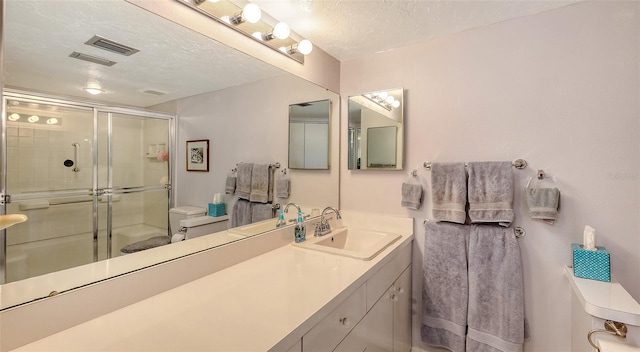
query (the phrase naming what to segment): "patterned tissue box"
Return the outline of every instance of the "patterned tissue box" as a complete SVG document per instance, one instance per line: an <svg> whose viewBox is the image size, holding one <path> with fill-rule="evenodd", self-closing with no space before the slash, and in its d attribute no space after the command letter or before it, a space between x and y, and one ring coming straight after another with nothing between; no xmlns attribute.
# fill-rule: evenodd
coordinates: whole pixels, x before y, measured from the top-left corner
<svg viewBox="0 0 640 352"><path fill-rule="evenodd" d="M216 204L212 203L208 203L208 216L215 217L221 216L225 215L225 203L220 203Z"/></svg>
<svg viewBox="0 0 640 352"><path fill-rule="evenodd" d="M596 251L585 250L578 244L572 243L573 257L573 265L574 275L577 277L601 281L610 282L610 255L604 247L598 245Z"/></svg>

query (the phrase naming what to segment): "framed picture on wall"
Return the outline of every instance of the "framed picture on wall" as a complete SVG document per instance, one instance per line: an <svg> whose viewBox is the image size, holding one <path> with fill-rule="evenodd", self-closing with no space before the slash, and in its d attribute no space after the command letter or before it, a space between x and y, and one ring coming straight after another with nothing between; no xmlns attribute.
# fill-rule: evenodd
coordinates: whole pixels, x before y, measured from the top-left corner
<svg viewBox="0 0 640 352"><path fill-rule="evenodd" d="M186 142L186 167L187 171L198 171L209 172L209 139L204 140L194 140Z"/></svg>

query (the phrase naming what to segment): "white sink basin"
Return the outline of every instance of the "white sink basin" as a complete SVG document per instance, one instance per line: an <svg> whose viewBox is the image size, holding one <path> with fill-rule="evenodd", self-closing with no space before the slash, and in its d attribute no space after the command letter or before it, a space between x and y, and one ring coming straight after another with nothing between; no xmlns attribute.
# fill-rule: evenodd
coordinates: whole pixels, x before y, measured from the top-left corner
<svg viewBox="0 0 640 352"><path fill-rule="evenodd" d="M321 237L314 237L312 233L308 235L306 241L299 243L291 243L295 246L358 259L363 260L371 260L378 254L391 244L400 238L401 235L389 233L385 233L355 228L344 228L335 230L328 234Z"/></svg>
<svg viewBox="0 0 640 352"><path fill-rule="evenodd" d="M251 236L262 233L268 231L276 229L277 218L273 218L246 225L228 229L229 232L241 235L246 237Z"/></svg>

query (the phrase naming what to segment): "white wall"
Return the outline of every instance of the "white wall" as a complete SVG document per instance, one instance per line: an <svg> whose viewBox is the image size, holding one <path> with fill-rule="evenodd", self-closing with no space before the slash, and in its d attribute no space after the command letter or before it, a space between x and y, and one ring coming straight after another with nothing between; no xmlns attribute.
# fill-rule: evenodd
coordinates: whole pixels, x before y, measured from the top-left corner
<svg viewBox="0 0 640 352"><path fill-rule="evenodd" d="M225 180L230 171L238 162L269 163L281 162L279 172L288 167L288 113L290 104L327 99L332 99L330 133L330 170L286 170L291 179L291 196L287 199L274 199L284 205L288 202L295 202L307 208L319 208L329 205L338 206L338 156L339 102L337 94L286 73L282 76L187 98L178 101L179 129L177 160L177 190L176 205L190 205L206 207L215 193L224 193ZM187 172L185 166L185 141L209 138L210 172Z"/></svg>
<svg viewBox="0 0 640 352"><path fill-rule="evenodd" d="M598 230L597 244L607 247L612 257L612 276L640 301L640 228L638 213L640 207L639 88L639 3L606 1L582 3L469 31L408 47L342 62L341 72L342 115L346 116L346 97L363 92L394 87L405 87L406 145L405 171L416 168L426 190L426 202L419 211L400 208L400 185L408 177L404 172L347 170L346 154L341 158L341 208L404 215L415 217L414 278L414 299L420 303L424 232L422 221L431 216L429 172L421 168L423 161L465 161L526 159L530 165L524 170L516 170L515 225L524 227L528 233L520 242L524 267L526 310L531 327L531 341L524 346L527 351L570 351L570 288L563 276L563 266L571 263L570 243L580 241L584 226L588 224ZM559 220L553 226L528 219L522 193L526 177L535 175L537 168L557 177L562 183L562 208ZM419 328L421 307L416 307L413 333L415 346L421 348ZM342 149L347 150L346 138L342 138ZM342 131L346 134L347 122L342 121Z"/></svg>

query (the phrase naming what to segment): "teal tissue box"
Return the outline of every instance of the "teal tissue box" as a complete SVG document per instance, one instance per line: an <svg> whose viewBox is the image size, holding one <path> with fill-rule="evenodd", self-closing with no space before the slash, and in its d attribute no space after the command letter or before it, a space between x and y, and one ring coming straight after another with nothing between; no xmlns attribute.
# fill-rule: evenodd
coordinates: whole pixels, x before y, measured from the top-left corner
<svg viewBox="0 0 640 352"><path fill-rule="evenodd" d="M208 203L208 216L216 217L225 215L225 203L220 203L216 204L212 203Z"/></svg>
<svg viewBox="0 0 640 352"><path fill-rule="evenodd" d="M610 255L604 247L598 246L596 251L585 250L578 244L572 243L573 257L573 265L574 275L577 277L601 281L610 282Z"/></svg>

